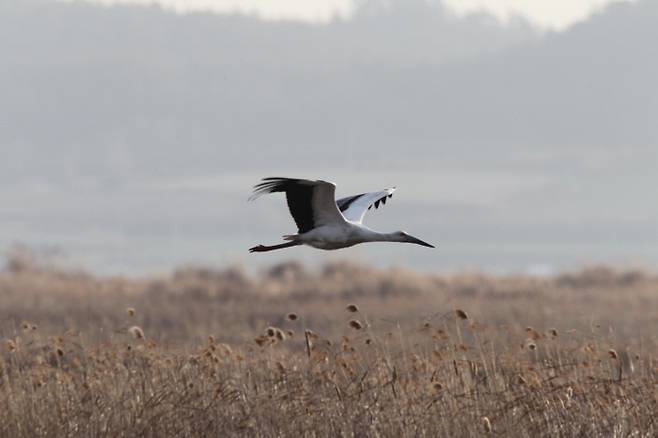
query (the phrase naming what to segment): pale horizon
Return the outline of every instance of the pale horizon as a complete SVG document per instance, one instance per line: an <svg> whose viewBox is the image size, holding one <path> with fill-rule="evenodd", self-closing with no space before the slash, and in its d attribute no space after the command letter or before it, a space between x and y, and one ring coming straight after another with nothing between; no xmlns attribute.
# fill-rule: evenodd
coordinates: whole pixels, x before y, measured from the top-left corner
<svg viewBox="0 0 658 438"><path fill-rule="evenodd" d="M344 0L279 0L274 2L261 0L82 0L92 3L107 5L124 4L159 5L166 9L182 13L198 12L237 13L255 15L266 20L296 20L314 23L325 23L336 18L348 19L355 10L357 4L366 1ZM488 13L504 23L514 20L523 19L542 29L559 31L586 19L592 14L597 12L607 5L618 2L632 2L637 0L499 0L494 2L485 0L442 0L425 2L429 4L444 5L457 16L462 16L475 13ZM58 0L62 1L76 1L74 0Z"/></svg>

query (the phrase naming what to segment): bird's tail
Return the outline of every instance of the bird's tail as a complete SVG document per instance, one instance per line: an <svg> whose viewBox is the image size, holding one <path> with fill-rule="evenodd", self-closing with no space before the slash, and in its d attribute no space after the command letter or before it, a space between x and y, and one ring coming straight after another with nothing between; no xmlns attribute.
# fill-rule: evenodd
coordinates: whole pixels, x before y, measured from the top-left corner
<svg viewBox="0 0 658 438"><path fill-rule="evenodd" d="M282 236L284 241L298 241L299 239L299 234L294 234L292 235L286 235Z"/></svg>

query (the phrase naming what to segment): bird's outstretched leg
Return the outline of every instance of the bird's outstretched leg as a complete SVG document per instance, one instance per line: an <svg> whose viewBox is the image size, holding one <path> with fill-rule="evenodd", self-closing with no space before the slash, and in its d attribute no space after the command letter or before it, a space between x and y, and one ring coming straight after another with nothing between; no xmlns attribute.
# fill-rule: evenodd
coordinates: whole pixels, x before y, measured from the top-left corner
<svg viewBox="0 0 658 438"><path fill-rule="evenodd" d="M292 241L290 242L289 242L277 245L269 246L260 245L250 248L249 251L250 253L257 252L265 252L280 249L286 248L294 246L301 245L302 243L303 242L296 241Z"/></svg>

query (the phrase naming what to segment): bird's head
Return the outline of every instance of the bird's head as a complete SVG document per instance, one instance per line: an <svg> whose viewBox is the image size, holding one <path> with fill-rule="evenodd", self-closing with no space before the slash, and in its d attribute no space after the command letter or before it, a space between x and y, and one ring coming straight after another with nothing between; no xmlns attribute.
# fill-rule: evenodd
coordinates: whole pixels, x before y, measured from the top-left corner
<svg viewBox="0 0 658 438"><path fill-rule="evenodd" d="M393 234L398 242L418 244L419 245L431 248L436 248L432 245L417 238L410 235L404 231L398 231Z"/></svg>

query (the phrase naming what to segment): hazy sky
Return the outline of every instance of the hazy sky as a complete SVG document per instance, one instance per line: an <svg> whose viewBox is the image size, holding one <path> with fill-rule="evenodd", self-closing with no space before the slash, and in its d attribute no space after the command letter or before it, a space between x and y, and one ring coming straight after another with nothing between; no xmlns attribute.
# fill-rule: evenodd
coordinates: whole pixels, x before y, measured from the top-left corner
<svg viewBox="0 0 658 438"><path fill-rule="evenodd" d="M74 265L107 273L161 272L184 263L223 265L233 261L252 267L294 257L322 263L332 257L427 270L485 269L497 272L546 272L594 263L645 264L658 268L658 205L655 201L658 159L658 57L652 56L658 36L658 0L616 3L561 32L539 32L521 19L504 25L483 14L462 17L422 0L360 0L351 19L313 25L221 14L178 14L152 7L105 8L80 1L65 3L48 0L0 0L0 235L0 256L15 242L64 251ZM409 245L362 245L331 254L302 247L254 258L245 250L258 243L271 244L295 230L281 195L246 203L253 184L266 175L335 180L339 197L397 185L399 191L386 208L369 213L367 225L381 231L403 229L439 247L435 252Z"/></svg>
<svg viewBox="0 0 658 438"><path fill-rule="evenodd" d="M265 18L287 18L314 21L326 21L336 15L348 17L357 1L351 0L88 0L93 2L109 4L116 3L137 3L148 4L157 3L174 8L179 11L207 10L211 9L219 11L236 10L257 14ZM582 20L602 6L615 1L633 1L631 0L443 0L446 4L458 14L463 14L480 10L488 11L503 20L519 15L542 27L556 29L561 29L575 22Z"/></svg>

